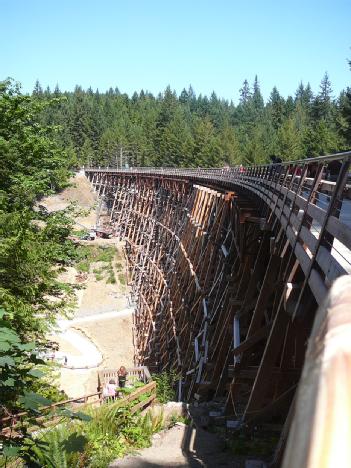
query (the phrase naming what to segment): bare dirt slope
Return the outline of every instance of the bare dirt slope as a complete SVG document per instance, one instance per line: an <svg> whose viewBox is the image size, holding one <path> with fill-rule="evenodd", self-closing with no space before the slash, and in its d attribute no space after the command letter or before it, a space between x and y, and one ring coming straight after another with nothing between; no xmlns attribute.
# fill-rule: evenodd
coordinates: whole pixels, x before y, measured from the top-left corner
<svg viewBox="0 0 351 468"><path fill-rule="evenodd" d="M97 198L91 187L90 183L83 173L77 173L71 180L72 186L67 188L56 194L42 199L40 204L44 206L50 211L55 211L62 210L68 207L72 203L74 203L82 210L86 212L76 218L77 224L77 228L81 228L80 224L82 224L88 229L96 224L96 204Z"/></svg>
<svg viewBox="0 0 351 468"><path fill-rule="evenodd" d="M81 364L75 370L64 366L61 370L59 386L65 391L69 397L75 398L96 391L97 383L97 370L108 367L133 366L132 312L128 298L129 292L128 288L122 285L119 279L120 273L114 268L117 283L112 284L108 283L105 278L98 280L93 272L95 266L93 263L83 282L78 281L78 271L73 267L69 267L66 272L62 275L61 280L79 284L84 287L77 291L77 305L72 317L72 321L64 324L65 330L79 331L96 346L97 350L102 354L102 362L92 366L93 359L87 355L88 345L85 350L83 345L74 341L73 333L64 334L60 333L54 334L49 338L60 343L59 356L68 356L68 367L71 361L82 363L85 355L88 369L83 369ZM90 183L83 174L79 173L72 180L73 185L60 193L43 199L40 203L50 211L64 210L71 202L75 202L78 209L84 211L84 215L77 218L77 222L82 224L88 229L96 224L96 196L93 192ZM116 246L116 259L121 264L124 272L124 264L122 252L123 244L115 239L97 239L93 241L82 241L85 245L110 246ZM77 224L77 229L83 228ZM118 311L124 311L129 308L126 313Z"/></svg>

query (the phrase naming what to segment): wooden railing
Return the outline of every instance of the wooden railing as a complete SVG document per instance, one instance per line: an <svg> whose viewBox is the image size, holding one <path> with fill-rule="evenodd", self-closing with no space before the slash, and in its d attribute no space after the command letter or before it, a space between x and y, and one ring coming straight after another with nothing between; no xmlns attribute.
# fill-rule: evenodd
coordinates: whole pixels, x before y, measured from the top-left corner
<svg viewBox="0 0 351 468"><path fill-rule="evenodd" d="M59 415L54 411L59 408L83 409L88 406L100 406L104 401L102 391L84 395L83 396L62 401L46 406L39 408L41 415L34 419L38 424L38 426L43 424L47 427L57 423ZM151 394L148 398L140 402L136 402L130 409L132 413L144 408L156 399L156 382L151 379L151 376L146 366L140 368L131 368L131 375L135 375L139 381L146 384L122 398L116 400L121 407L132 403L142 395L150 392ZM16 427L20 426L29 416L28 412L21 412L0 419L0 436L7 437L12 433L16 431Z"/></svg>
<svg viewBox="0 0 351 468"><path fill-rule="evenodd" d="M285 233L305 275L305 281L301 290L300 299L305 293L308 284L318 304L323 301L332 282L339 276L351 273L351 186L348 182L351 177L350 173L351 151L316 158L271 165L241 166L209 169L197 168L139 168L125 169L103 168L86 168L85 172L91 177L95 186L106 185L111 177L146 177L178 179L185 179L190 182L219 187L225 190L235 190L255 198L270 210L269 220L272 224L277 220ZM297 307L292 313L296 315Z"/></svg>
<svg viewBox="0 0 351 468"><path fill-rule="evenodd" d="M284 457L283 468L293 468L297 467L316 468L351 467L351 312L351 277L344 276L336 281L332 287L326 301L318 310L310 337L303 371L296 397L296 401L292 408L291 414L287 421L286 426L292 421L287 446ZM279 459L276 466L280 466Z"/></svg>
<svg viewBox="0 0 351 468"><path fill-rule="evenodd" d="M55 423L57 420L57 415L54 410L61 408L68 408L72 409L74 405L79 406L79 408L96 405L100 405L102 400L102 392L101 391L89 394L88 394L75 398L69 399L54 403L50 405L44 406L39 409L41 415L34 419L39 425L45 421L47 421L49 425ZM4 417L0 419L0 435L5 437L9 435L9 433L24 422L28 418L29 414L27 410Z"/></svg>
<svg viewBox="0 0 351 468"><path fill-rule="evenodd" d="M127 368L127 383L133 384L136 381L147 383L152 380L150 373L147 366L137 366L139 367ZM108 383L110 379L114 379L117 384L118 380L118 369L113 369L104 369L98 372L98 390L101 391L104 386Z"/></svg>

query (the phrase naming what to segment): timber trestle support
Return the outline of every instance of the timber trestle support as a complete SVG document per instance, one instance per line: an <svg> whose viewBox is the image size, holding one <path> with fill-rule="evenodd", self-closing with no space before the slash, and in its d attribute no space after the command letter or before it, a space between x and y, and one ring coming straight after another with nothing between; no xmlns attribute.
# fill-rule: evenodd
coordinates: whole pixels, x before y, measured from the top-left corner
<svg viewBox="0 0 351 468"><path fill-rule="evenodd" d="M134 320L135 365L147 365L151 371L174 370L179 377L178 394L179 399L224 397L226 414L247 424L259 421L285 421L301 375L308 340L317 308L323 302L332 283L336 278L351 271L351 206L348 180L351 152L336 155L276 165L211 169L163 169L157 168L111 169L89 168L84 171L108 209L110 223L115 236L125 239L127 255L136 307Z"/></svg>

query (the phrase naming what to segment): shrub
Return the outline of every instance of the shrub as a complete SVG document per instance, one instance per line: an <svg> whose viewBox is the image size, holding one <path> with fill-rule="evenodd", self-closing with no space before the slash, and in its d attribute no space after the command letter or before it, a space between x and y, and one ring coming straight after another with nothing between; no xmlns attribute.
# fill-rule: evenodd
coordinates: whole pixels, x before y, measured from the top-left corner
<svg viewBox="0 0 351 468"><path fill-rule="evenodd" d="M177 376L174 371L164 371L164 372L152 375L153 379L156 381L157 385L156 390L157 398L160 403L166 403L170 401L175 401L176 397L175 384L176 384Z"/></svg>
<svg viewBox="0 0 351 468"><path fill-rule="evenodd" d="M115 284L116 282L115 276L114 275L110 275L107 280L106 282L109 284Z"/></svg>

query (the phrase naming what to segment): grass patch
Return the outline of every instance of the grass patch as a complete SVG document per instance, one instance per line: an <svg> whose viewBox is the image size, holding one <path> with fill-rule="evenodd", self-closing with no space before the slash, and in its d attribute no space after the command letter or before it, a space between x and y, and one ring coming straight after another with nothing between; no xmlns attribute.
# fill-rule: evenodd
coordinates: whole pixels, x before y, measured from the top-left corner
<svg viewBox="0 0 351 468"><path fill-rule="evenodd" d="M85 261L81 261L76 265L77 269L79 272L83 272L88 273L90 269L90 265L89 262Z"/></svg>
<svg viewBox="0 0 351 468"><path fill-rule="evenodd" d="M121 273L118 275L118 279L121 285L125 286L126 284L126 279L123 273Z"/></svg>
<svg viewBox="0 0 351 468"><path fill-rule="evenodd" d="M100 268L94 268L93 271L94 274L98 274L102 272L102 269Z"/></svg>
<svg viewBox="0 0 351 468"><path fill-rule="evenodd" d="M114 257L116 254L116 249L113 247L108 247L104 248L100 247L96 257L95 260L96 262L100 261L101 262L111 263L114 258Z"/></svg>
<svg viewBox="0 0 351 468"><path fill-rule="evenodd" d="M73 230L72 233L74 236L80 237L83 237L89 234L89 231L85 229L80 229L82 230Z"/></svg>
<svg viewBox="0 0 351 468"><path fill-rule="evenodd" d="M115 259L123 260L121 256L114 246L102 247L104 246L78 246L77 251L77 260L76 267L79 272L89 273L91 269L91 264L99 262L103 264L102 266L93 268L93 272L97 281L105 280L107 284L115 284L117 283L113 267L113 263ZM118 281L122 286L126 286L126 279L123 270L123 265L120 261L116 261L115 265L118 272Z"/></svg>

